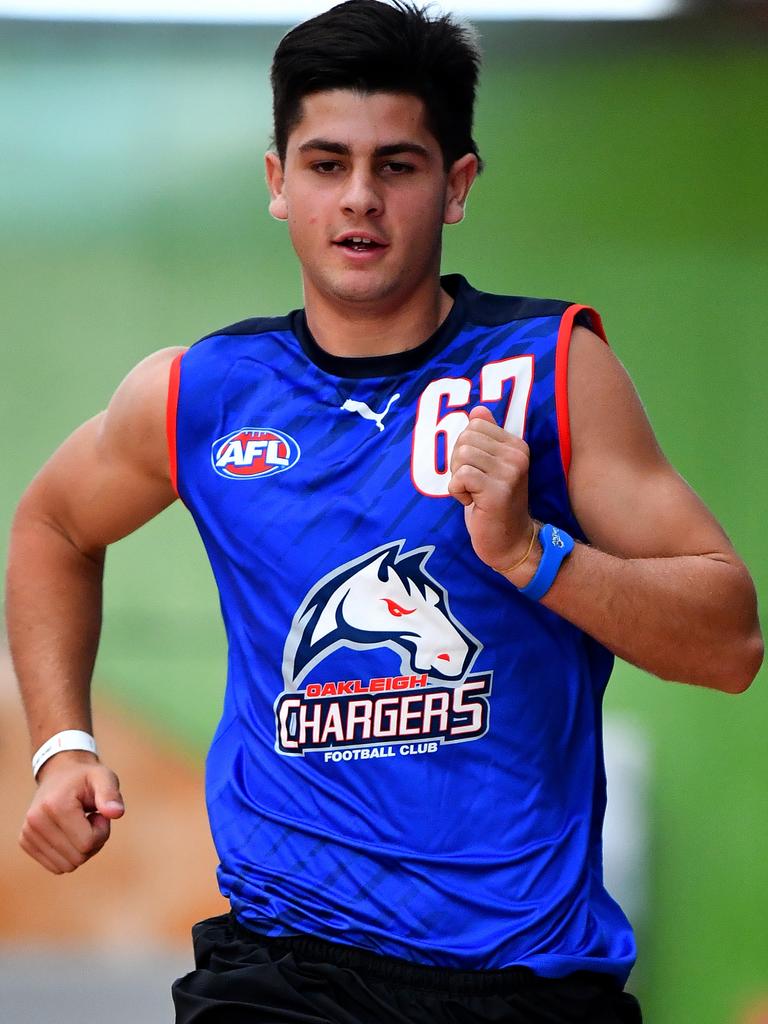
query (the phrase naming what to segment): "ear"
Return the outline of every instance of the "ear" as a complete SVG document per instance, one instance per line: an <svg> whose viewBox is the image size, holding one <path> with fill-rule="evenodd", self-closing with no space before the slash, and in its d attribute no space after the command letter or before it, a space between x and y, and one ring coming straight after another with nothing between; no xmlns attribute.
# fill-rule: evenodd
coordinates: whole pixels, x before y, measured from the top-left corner
<svg viewBox="0 0 768 1024"><path fill-rule="evenodd" d="M270 195L268 209L271 216L278 220L287 220L288 214L287 204L284 192L284 175L282 163L277 153L270 151L265 154L265 164L266 180Z"/></svg>
<svg viewBox="0 0 768 1024"><path fill-rule="evenodd" d="M463 219L465 204L471 187L478 173L478 158L472 153L468 153L454 162L448 171L443 220L445 224L453 224L458 223Z"/></svg>

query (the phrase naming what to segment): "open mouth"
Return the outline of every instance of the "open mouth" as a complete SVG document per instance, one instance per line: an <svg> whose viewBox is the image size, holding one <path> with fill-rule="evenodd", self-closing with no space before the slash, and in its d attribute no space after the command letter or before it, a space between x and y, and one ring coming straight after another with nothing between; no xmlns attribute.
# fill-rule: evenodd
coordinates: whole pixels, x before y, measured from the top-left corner
<svg viewBox="0 0 768 1024"><path fill-rule="evenodd" d="M369 252L386 248L386 245L372 238L363 236L349 236L333 243L339 246L355 252Z"/></svg>

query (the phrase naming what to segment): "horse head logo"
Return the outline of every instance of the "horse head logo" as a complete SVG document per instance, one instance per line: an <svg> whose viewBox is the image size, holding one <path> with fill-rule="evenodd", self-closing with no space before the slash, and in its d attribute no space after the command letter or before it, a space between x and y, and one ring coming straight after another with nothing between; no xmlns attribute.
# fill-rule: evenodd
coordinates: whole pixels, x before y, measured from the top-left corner
<svg viewBox="0 0 768 1024"><path fill-rule="evenodd" d="M377 548L327 574L309 592L296 613L285 645L283 659L283 677L285 690L296 690L309 672L335 650L344 647L356 650L386 647L401 655L401 674L427 674L441 684L459 686L463 682L482 646L451 614L446 592L425 570L424 565L434 550L431 546L401 554L404 539Z"/></svg>

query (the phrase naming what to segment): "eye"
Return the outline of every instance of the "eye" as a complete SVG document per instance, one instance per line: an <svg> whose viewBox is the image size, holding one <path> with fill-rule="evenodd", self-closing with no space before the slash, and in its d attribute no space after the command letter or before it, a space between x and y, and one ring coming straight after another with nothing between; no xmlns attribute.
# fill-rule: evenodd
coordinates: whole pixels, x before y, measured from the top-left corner
<svg viewBox="0 0 768 1024"><path fill-rule="evenodd" d="M383 598L387 605L390 614L396 617L412 614L417 609L406 609L397 604L393 599Z"/></svg>
<svg viewBox="0 0 768 1024"><path fill-rule="evenodd" d="M414 165L398 161L389 161L383 165L382 169L395 176L399 176L411 173L415 170Z"/></svg>
<svg viewBox="0 0 768 1024"><path fill-rule="evenodd" d="M328 174L332 173L340 167L341 165L339 161L331 160L317 161L311 165L313 170L320 174Z"/></svg>

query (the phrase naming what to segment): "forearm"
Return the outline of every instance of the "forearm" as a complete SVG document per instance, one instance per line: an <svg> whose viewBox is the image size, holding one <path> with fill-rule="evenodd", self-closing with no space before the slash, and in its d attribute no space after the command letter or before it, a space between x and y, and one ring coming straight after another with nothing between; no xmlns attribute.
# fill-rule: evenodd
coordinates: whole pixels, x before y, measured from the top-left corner
<svg viewBox="0 0 768 1024"><path fill-rule="evenodd" d="M662 678L700 685L731 692L742 692L753 679L762 661L762 643L757 619L754 587L744 566L716 555L696 555L654 558L619 558L583 544L577 544L541 603L585 631L622 658ZM538 562L538 543L530 560L515 572L505 574L516 586L524 586L532 576Z"/></svg>
<svg viewBox="0 0 768 1024"><path fill-rule="evenodd" d="M103 553L86 554L50 518L22 502L12 530L7 587L8 637L26 712L33 752L56 732L76 728L91 733L90 682L100 633ZM61 751L44 762L37 775L38 784L18 838L23 850L51 873L59 874L73 871L100 850L109 837L111 820L121 817L125 810L116 776L89 751Z"/></svg>
<svg viewBox="0 0 768 1024"><path fill-rule="evenodd" d="M9 643L27 717L32 749L36 748L56 732L66 729L80 729L91 733L90 684L100 634L103 560L103 553L85 554L40 511L21 504L11 534L6 600Z"/></svg>

